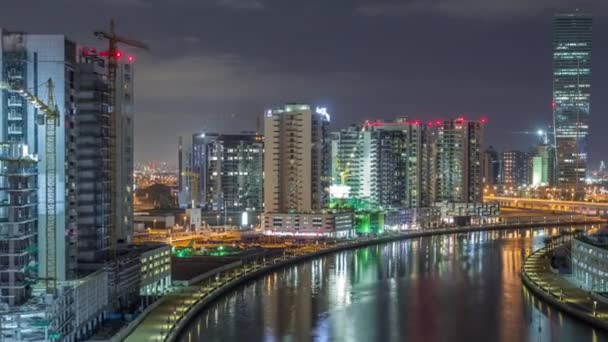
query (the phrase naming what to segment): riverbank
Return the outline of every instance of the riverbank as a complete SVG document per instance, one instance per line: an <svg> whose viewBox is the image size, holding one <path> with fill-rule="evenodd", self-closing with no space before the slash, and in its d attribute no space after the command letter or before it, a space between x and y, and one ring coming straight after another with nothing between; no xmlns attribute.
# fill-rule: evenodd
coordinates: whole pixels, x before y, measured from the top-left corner
<svg viewBox="0 0 608 342"><path fill-rule="evenodd" d="M596 327L608 331L608 304L596 300L589 292L577 287L566 279L561 275L552 272L548 259L549 248L545 247L534 252L526 258L522 272L522 280L525 286L534 294L546 303L553 306L557 309Z"/></svg>
<svg viewBox="0 0 608 342"><path fill-rule="evenodd" d="M419 231L415 231L365 238L343 242L329 246L323 246L318 250L300 255L289 255L255 264L248 264L216 275L211 279L205 280L198 284L185 288L181 292L170 295L147 316L137 326L125 340L130 341L172 341L176 340L180 332L192 318L213 301L243 283L261 276L276 269L335 252L406 239L428 236L489 230L506 229L514 229L543 226L595 224L605 222L596 218L587 217L582 219L571 221L566 220L517 223L504 223L492 225L434 229Z"/></svg>

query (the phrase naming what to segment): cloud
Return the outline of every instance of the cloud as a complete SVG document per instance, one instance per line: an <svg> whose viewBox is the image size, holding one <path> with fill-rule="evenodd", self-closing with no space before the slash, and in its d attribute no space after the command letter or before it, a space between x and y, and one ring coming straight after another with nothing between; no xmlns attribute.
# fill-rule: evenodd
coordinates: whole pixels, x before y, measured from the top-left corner
<svg viewBox="0 0 608 342"><path fill-rule="evenodd" d="M217 0L217 5L223 7L231 9L240 10L247 10L252 11L261 10L265 9L265 5L262 1L256 0Z"/></svg>
<svg viewBox="0 0 608 342"><path fill-rule="evenodd" d="M140 99L177 101L191 99L199 102L212 101L232 102L249 101L271 101L275 99L284 99L295 98L302 94L302 89L309 89L316 94L326 94L348 86L358 75L350 73L338 71L321 75L305 72L279 70L270 63L246 60L233 55L225 54L213 56L190 56L150 63L145 62L138 64L137 75L138 93ZM321 78L325 82L318 82Z"/></svg>
<svg viewBox="0 0 608 342"><path fill-rule="evenodd" d="M450 16L485 20L484 19L508 18L532 16L548 12L555 12L563 10L578 8L597 8L606 6L605 0L406 0L402 1L375 1L359 5L355 9L355 13L367 16L397 16L433 13Z"/></svg>
<svg viewBox="0 0 608 342"><path fill-rule="evenodd" d="M190 5L199 3L233 10L243 10L247 11L262 10L266 8L266 4L261 0L85 0L90 2L103 3L112 6L123 6L127 7L140 6L145 6L152 7L165 5L168 6L177 5L177 6L186 4ZM82 2L83 0L67 0L68 1L77 1Z"/></svg>

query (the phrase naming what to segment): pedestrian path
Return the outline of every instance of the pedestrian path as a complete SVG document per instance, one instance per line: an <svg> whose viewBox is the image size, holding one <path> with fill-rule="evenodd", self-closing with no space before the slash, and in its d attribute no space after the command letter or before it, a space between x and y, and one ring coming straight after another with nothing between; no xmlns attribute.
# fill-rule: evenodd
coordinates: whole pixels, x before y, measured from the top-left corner
<svg viewBox="0 0 608 342"><path fill-rule="evenodd" d="M534 287L535 286L557 304L562 304L566 310L575 315L588 320L598 320L603 321L608 327L608 305L597 300L587 291L577 286L564 276L552 272L548 258L549 248L543 248L530 255L525 261L522 276L529 279Z"/></svg>

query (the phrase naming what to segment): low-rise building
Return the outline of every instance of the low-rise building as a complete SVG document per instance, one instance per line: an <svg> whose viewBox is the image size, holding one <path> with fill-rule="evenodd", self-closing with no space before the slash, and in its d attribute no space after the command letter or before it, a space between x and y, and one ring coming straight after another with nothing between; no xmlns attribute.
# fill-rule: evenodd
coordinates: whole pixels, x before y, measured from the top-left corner
<svg viewBox="0 0 608 342"><path fill-rule="evenodd" d="M107 310L109 301L108 294L108 275L105 270L101 269L90 274L83 278L70 282L74 289L72 302L74 315L73 320L73 325L75 328L74 334L77 341L85 340L93 334L101 324L105 316L105 311Z"/></svg>
<svg viewBox="0 0 608 342"><path fill-rule="evenodd" d="M499 222L500 209L499 205L495 203L471 202L441 202L434 205L440 209L441 223L448 224L455 224L460 226L471 225L490 224Z"/></svg>
<svg viewBox="0 0 608 342"><path fill-rule="evenodd" d="M141 273L140 296L157 296L163 294L168 290L172 283L171 274L171 246L163 244L150 244L146 245L139 245L146 249L141 254L140 258L141 268Z"/></svg>
<svg viewBox="0 0 608 342"><path fill-rule="evenodd" d="M144 302L144 296L158 296L167 290L171 285L171 265L170 256L171 246L161 243L144 243L146 244L128 245L121 246L117 253L118 253L117 261L106 266L109 274L109 284L112 309L116 312L133 310Z"/></svg>
<svg viewBox="0 0 608 342"><path fill-rule="evenodd" d="M264 213L262 221L263 230L266 235L284 236L307 237L347 238L355 235L353 224L353 212L344 212L336 213L328 211L322 211L311 213Z"/></svg>
<svg viewBox="0 0 608 342"><path fill-rule="evenodd" d="M572 274L576 280L582 284L588 290L600 292L606 292L608 289L608 233L604 232L596 235L578 237L572 240L571 252L572 268Z"/></svg>

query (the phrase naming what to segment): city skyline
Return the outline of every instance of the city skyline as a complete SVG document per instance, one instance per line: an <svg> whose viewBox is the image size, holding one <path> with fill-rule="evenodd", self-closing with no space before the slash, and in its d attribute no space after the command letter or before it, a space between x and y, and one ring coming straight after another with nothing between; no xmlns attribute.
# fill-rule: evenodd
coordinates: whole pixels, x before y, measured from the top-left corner
<svg viewBox="0 0 608 342"><path fill-rule="evenodd" d="M135 150L137 162L158 161L175 162L176 136L201 131L228 133L256 129L256 115L276 103L301 101L326 105L333 115L331 129L336 130L366 119L390 119L396 116L407 116L423 120L466 114L470 117L487 116L489 121L486 143L501 149L522 149L528 140L509 132L535 129L551 122L551 50L553 14L558 10L570 10L580 2L564 1L557 7L548 2L539 2L528 11L506 1L500 1L499 9L483 6L469 12L431 7L419 10L398 6L390 14L391 4L354 3L341 6L315 2L294 5L292 10L321 23L301 32L287 24L289 18L278 19L284 5L271 1L211 1L200 4L188 2L173 10L193 20L178 20L178 15L165 16L165 4L159 1L109 1L78 3L66 0L58 3L71 5L73 13L81 14L70 23L48 19L62 16L61 5L36 4L43 14L33 13L32 22L27 25L5 14L0 14L4 27L13 30L66 33L71 39L100 46L89 31L107 27L107 18L115 17L120 31L136 36L149 43L153 49L149 54L136 53L138 93L136 99L138 109ZM594 68L592 112L599 114L591 117L590 156L592 169L606 156L600 149L606 139L593 128L607 124L601 114L608 106L601 95L606 89L607 70L600 65ZM587 1L585 8L594 13L594 32L599 35L606 31L607 24L602 1ZM608 48L595 43L594 59L601 62L608 54ZM15 4L16 10L34 1ZM474 7L474 1L468 1L463 7ZM127 20L137 13L138 21ZM276 31L277 24L286 28ZM166 22L161 31L159 22Z"/></svg>
<svg viewBox="0 0 608 342"><path fill-rule="evenodd" d="M0 341L120 341L239 340L439 341L506 340L529 341L539 339L608 340L608 179L606 143L608 71L607 64L608 3L604 0L537 0L533 4L509 0L347 0L340 3L317 0L288 4L283 0L54 0L52 4L24 0L9 8L20 21L0 17Z"/></svg>

